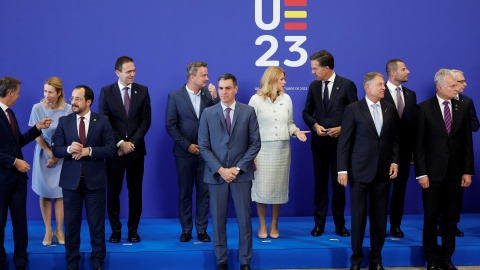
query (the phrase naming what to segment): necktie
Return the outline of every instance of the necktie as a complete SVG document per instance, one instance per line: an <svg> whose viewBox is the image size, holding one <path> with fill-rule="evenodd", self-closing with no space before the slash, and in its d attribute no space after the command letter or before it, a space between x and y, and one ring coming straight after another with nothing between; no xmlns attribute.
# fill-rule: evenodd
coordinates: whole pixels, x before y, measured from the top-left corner
<svg viewBox="0 0 480 270"><path fill-rule="evenodd" d="M11 110L12 109L7 108L6 112L8 113L10 124L12 128L14 136L16 137L15 122L13 114Z"/></svg>
<svg viewBox="0 0 480 270"><path fill-rule="evenodd" d="M86 117L80 117L79 130L79 134L80 142L83 146L85 144L86 136L85 127L84 118ZM82 176L84 173L84 169L83 160L82 163Z"/></svg>
<svg viewBox="0 0 480 270"><path fill-rule="evenodd" d="M380 118L380 116L377 109L378 105L379 104L373 104L370 106L372 106L374 114L374 122L377 132L377 133L380 137L381 127L382 129L382 124Z"/></svg>
<svg viewBox="0 0 480 270"><path fill-rule="evenodd" d="M226 127L229 134L230 136L231 128L231 121L230 114L231 108L227 108L225 109L226 113L225 118L226 123Z"/></svg>
<svg viewBox="0 0 480 270"><path fill-rule="evenodd" d="M327 88L329 81L325 81L324 93L323 98L323 102L325 110L325 112L328 108L329 100L329 95L328 86Z"/></svg>
<svg viewBox="0 0 480 270"><path fill-rule="evenodd" d="M449 136L450 134L452 121L451 116L450 110L448 104L449 106L449 102L447 101L445 101L443 102L444 106L444 119L446 127L446 129Z"/></svg>
<svg viewBox="0 0 480 270"><path fill-rule="evenodd" d="M124 87L126 88L123 88L124 94L124 106L127 117L128 115L130 103L130 98L128 94L129 87L128 89L128 87Z"/></svg>
<svg viewBox="0 0 480 270"><path fill-rule="evenodd" d="M400 91L401 91L400 87L398 87L396 88L397 96L397 103L398 107L397 108L400 119L401 118L405 107L403 99L402 99Z"/></svg>

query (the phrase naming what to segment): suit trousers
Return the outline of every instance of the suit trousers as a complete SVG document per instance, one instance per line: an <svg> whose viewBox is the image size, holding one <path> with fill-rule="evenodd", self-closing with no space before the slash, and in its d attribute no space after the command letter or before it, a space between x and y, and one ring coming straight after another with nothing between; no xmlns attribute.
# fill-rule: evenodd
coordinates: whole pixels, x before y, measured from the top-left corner
<svg viewBox="0 0 480 270"><path fill-rule="evenodd" d="M120 194L122 189L124 177L126 172L126 181L129 201L128 202L129 208L127 225L129 229L131 228L136 230L138 228L142 211L142 192L144 169L144 156L134 158L132 154L129 154L118 157L106 159L106 164L108 180L107 195L107 208L110 224L112 230L121 230L122 226L120 219Z"/></svg>
<svg viewBox="0 0 480 270"><path fill-rule="evenodd" d="M410 165L411 158L411 154L402 156L400 161L398 165L399 170L398 175L394 180L389 180L387 188L387 206L390 200L390 226L400 227L403 216L406 190L409 177L410 170L411 164ZM391 192L391 199L389 200L390 187L394 184ZM387 209L388 212L388 206Z"/></svg>
<svg viewBox="0 0 480 270"><path fill-rule="evenodd" d="M83 202L85 202L86 212L90 235L92 249L91 258L91 263L93 268L103 268L104 263L104 259L106 255L105 234L105 188L91 190L87 188L84 178L82 177L79 185L76 190L71 190L63 189L63 200L65 211L65 246L66 252L67 268L77 269L79 265L80 259L79 247L80 249L80 235L82 219L82 210Z"/></svg>
<svg viewBox="0 0 480 270"><path fill-rule="evenodd" d="M16 266L26 265L27 261L28 232L27 229L26 205L27 189L27 181L26 177L19 177L17 180L10 184L0 184L0 224L1 228L0 235L0 240L2 244L0 250L0 267L2 270L6 260L6 254L4 246L5 230L7 220L8 208L10 211L13 229L14 247L14 262Z"/></svg>
<svg viewBox="0 0 480 270"><path fill-rule="evenodd" d="M367 221L367 203L368 207L370 226L370 239L371 251L369 255L369 260L370 264L382 263L381 252L385 241L386 223L386 211L387 183L378 181L376 178L373 182L365 183L350 181L351 207L351 244L353 253L350 259L352 264L361 264L364 258L362 247L365 234L365 230Z"/></svg>
<svg viewBox="0 0 480 270"><path fill-rule="evenodd" d="M203 182L205 166L205 162L199 154L187 157L175 156L176 166L178 177L179 196L178 203L178 215L182 231L187 231L191 232L193 228L192 211L192 196L194 185L196 189L196 201L195 224L196 231L206 230L208 225L209 205L210 194L209 196L208 184Z"/></svg>
<svg viewBox="0 0 480 270"><path fill-rule="evenodd" d="M225 182L221 184L209 184L209 189L211 201L210 205L213 222L213 242L216 259L217 264L223 263L227 263L228 259L227 254L227 235L226 230L229 196L229 190L233 200L239 231L239 260L242 264L250 264L252 253L252 245L251 200L251 193L252 181L238 182L234 181L230 183Z"/></svg>
<svg viewBox="0 0 480 270"><path fill-rule="evenodd" d="M452 181L448 178L438 182L433 182L430 178L429 188L422 190L422 195L424 211L423 243L426 261L430 263L435 263L440 259L446 262L450 262L455 249L455 231L458 215L458 203L461 190L461 186L460 181ZM438 250L437 229L437 222L439 213L443 213L442 224L442 234L441 239L443 243L439 254Z"/></svg>
<svg viewBox="0 0 480 270"><path fill-rule="evenodd" d="M346 202L345 189L343 186L338 183L337 174L337 149L338 139L330 138L325 138L326 140L323 145L323 151L312 151L315 178L314 197L314 219L316 224L325 225L328 208L329 199L328 196L328 187L329 179L331 179L332 191L332 214L336 229L342 229L345 225L344 211Z"/></svg>

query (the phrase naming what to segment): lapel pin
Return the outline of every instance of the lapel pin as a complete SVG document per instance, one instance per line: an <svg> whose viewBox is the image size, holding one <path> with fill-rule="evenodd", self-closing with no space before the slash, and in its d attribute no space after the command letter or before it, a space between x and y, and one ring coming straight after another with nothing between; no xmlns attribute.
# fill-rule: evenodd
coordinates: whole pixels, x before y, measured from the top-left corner
<svg viewBox="0 0 480 270"><path fill-rule="evenodd" d="M137 91L134 91L135 94L137 94Z"/></svg>
<svg viewBox="0 0 480 270"><path fill-rule="evenodd" d="M337 85L336 90L339 90L339 87Z"/></svg>
<svg viewBox="0 0 480 270"><path fill-rule="evenodd" d="M95 123L96 121L96 119L92 119L94 120Z"/></svg>
<svg viewBox="0 0 480 270"><path fill-rule="evenodd" d="M204 95L203 91L202 94L203 95Z"/></svg>
<svg viewBox="0 0 480 270"><path fill-rule="evenodd" d="M282 103L279 105L282 106L284 104Z"/></svg>

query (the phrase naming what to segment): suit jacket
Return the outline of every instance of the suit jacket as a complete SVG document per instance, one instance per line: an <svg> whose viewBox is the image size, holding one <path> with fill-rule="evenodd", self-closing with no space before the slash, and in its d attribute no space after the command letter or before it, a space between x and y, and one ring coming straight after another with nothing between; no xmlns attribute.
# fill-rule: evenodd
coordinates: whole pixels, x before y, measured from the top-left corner
<svg viewBox="0 0 480 270"><path fill-rule="evenodd" d="M260 150L261 142L258 124L254 108L248 105L240 103L237 100L232 121L231 131L231 135L228 134L226 127L225 119L221 103L215 105L204 110L200 122L198 134L198 138L200 153L206 164L204 182L211 184L222 184L224 181L216 171L221 168L239 167L241 170L234 182L250 181L254 179L254 170L253 161Z"/></svg>
<svg viewBox="0 0 480 270"><path fill-rule="evenodd" d="M107 117L93 112L92 111L88 130L84 147L91 147L92 151L92 156L83 157L79 160L73 159L71 154L67 153L67 148L74 142L80 142L78 134L76 115L75 113L61 117L54 135L53 140L52 150L55 157L64 158L60 178L59 186L68 190L75 190L79 185L82 172L82 164L83 162L85 181L88 189L93 190L103 188L107 186L107 179L106 168L104 158L113 157L116 153L114 133Z"/></svg>
<svg viewBox="0 0 480 270"><path fill-rule="evenodd" d="M174 146L173 151L175 156L189 156L194 155L186 150L192 144L198 144L198 132L200 120L197 116L185 86L173 92L169 93L165 117L165 125L167 132L174 140ZM213 105L218 102L219 98L213 100L211 95L207 88L204 88L200 90L201 92L201 98L200 111L199 115L201 116L204 109Z"/></svg>
<svg viewBox="0 0 480 270"><path fill-rule="evenodd" d="M28 179L27 173L23 173L19 171L13 166L16 159L23 159L21 148L42 134L35 126L31 127L25 134L21 134L18 124L15 117L15 137L10 124L3 110L0 108L0 134L2 134L2 138L0 141L0 184L10 184L14 182L18 179L24 178Z"/></svg>
<svg viewBox="0 0 480 270"><path fill-rule="evenodd" d="M477 132L479 130L480 126L480 124L476 114L476 112L473 100L469 97L465 95L461 94L459 94L459 100L467 104L468 106L469 113L471 120L471 128L473 132Z"/></svg>
<svg viewBox="0 0 480 270"><path fill-rule="evenodd" d="M450 136L447 132L442 112L436 96L423 102L418 105L416 117L416 140L414 149L415 163L415 173L417 177L427 175L430 181L441 181L446 177L460 182L463 174L467 174L474 175L474 170L473 147L470 116L468 112L468 107L465 103L452 99L452 109L451 114L452 122Z"/></svg>
<svg viewBox="0 0 480 270"><path fill-rule="evenodd" d="M394 105L383 100L380 101L381 105L383 120L382 128L379 137L365 98L346 107L342 123L342 129L339 138L337 160L338 171L347 171L349 180L365 183L369 183L373 181L378 174L381 181L387 181L389 178L389 170L392 163L399 163L398 115Z"/></svg>
<svg viewBox="0 0 480 270"><path fill-rule="evenodd" d="M303 118L305 122L312 131L312 142L311 147L312 151L319 151L324 143L324 137L318 136L313 128L316 123L317 123L325 128L329 128L341 126L342 122L342 117L346 106L358 100L357 93L357 89L355 85L351 80L341 77L337 74L332 87L332 91L330 95L329 105L326 111L323 104L322 87L322 81L314 81L310 84L303 112Z"/></svg>
<svg viewBox="0 0 480 270"><path fill-rule="evenodd" d="M402 89L404 96L404 101L405 107L402 116L399 121L399 130L400 144L400 152L402 157L410 159L412 154L415 137L415 117L417 105L417 100L415 92L403 86L402 85ZM389 90L387 86L385 85L386 88L384 100L389 102L395 106L395 110L397 110L393 99Z"/></svg>
<svg viewBox="0 0 480 270"><path fill-rule="evenodd" d="M136 149L131 153L135 157L140 157L146 155L146 150L144 138L150 127L151 123L151 103L148 88L142 85L135 83L132 84L131 91L131 97L128 118L125 111L120 90L118 86L118 81L108 86L102 88L99 100L99 114L106 115L108 118L113 129L115 140L115 144L122 140L134 143ZM128 132L128 138L126 135Z"/></svg>

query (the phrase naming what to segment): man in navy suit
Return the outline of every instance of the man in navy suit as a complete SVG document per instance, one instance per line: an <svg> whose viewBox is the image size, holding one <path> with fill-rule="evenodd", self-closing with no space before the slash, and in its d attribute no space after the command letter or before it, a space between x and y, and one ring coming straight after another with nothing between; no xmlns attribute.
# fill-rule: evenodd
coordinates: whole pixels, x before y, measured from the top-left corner
<svg viewBox="0 0 480 270"><path fill-rule="evenodd" d="M353 252L351 259L351 270L359 270L364 257L362 248L367 220L367 200L369 205L370 235L371 251L369 255L369 270L383 270L381 252L385 240L386 226L386 206L388 181L397 177L399 158L398 115L394 105L384 100L385 87L384 76L376 72L370 72L365 77L363 83L367 97L346 107L342 122L342 130L338 144L338 182L345 187L350 180L351 210L351 225L352 229L351 244Z"/></svg>
<svg viewBox="0 0 480 270"><path fill-rule="evenodd" d="M440 268L452 270L458 269L452 263L451 258L455 250L455 231L459 209L458 205L461 189L470 186L474 172L473 147L471 128L471 119L466 104L455 99L458 92L458 83L455 73L448 69L440 69L435 75L434 80L436 91L436 95L418 105L416 116L416 140L414 148L415 166L415 173L419 183L422 187L422 194L424 210L423 245L428 270L436 270ZM442 224L442 247L438 249L438 244L436 227L439 213L443 213Z"/></svg>
<svg viewBox="0 0 480 270"><path fill-rule="evenodd" d="M477 117L475 107L472 99L469 97L463 94L464 90L467 85L464 75L464 73L460 70L453 69L454 74L456 75L457 85L457 89L458 93L455 99L460 101L468 105L468 109L471 122L471 128L472 132L478 131L480 127L479 121ZM458 224L460 221L460 217L462 210L463 206L463 202L464 188L462 188L459 198L458 212L457 221L457 225L455 229L455 237L463 237L465 233L458 228ZM440 214L438 225L438 235L441 236L442 232L442 225L441 227L442 219Z"/></svg>
<svg viewBox="0 0 480 270"><path fill-rule="evenodd" d="M346 201L345 194L345 188L337 182L337 151L338 137L340 133L343 114L346 106L358 100L356 86L352 81L337 75L334 71L334 57L328 52L323 50L314 54L310 57L312 72L317 79L310 84L303 112L303 118L305 122L312 130L312 142L311 147L313 158L315 180L314 197L314 214L315 226L311 233L312 236L321 236L324 231L328 207L328 191L329 171L330 169L332 189L333 191L332 198L332 213L335 225L335 232L342 237L347 237L351 234L345 227L344 209Z"/></svg>
<svg viewBox="0 0 480 270"><path fill-rule="evenodd" d="M394 237L403 238L404 234L400 227L404 211L405 194L410 170L410 163L412 159L413 146L415 137L414 136L415 115L417 103L416 93L402 85L402 83L408 82L408 76L410 72L406 67L403 61L398 59L392 59L386 63L386 69L388 80L385 86L386 88L385 95L383 100L387 101L394 105L400 118L398 129L400 142L400 156L398 177L395 180L387 182L387 212L388 207L390 188L393 182L392 194L390 202L390 232Z"/></svg>
<svg viewBox="0 0 480 270"><path fill-rule="evenodd" d="M228 269L226 228L229 196L230 190L235 208L239 230L239 258L242 270L249 270L252 253L251 197L252 180L254 179L254 168L253 161L261 148L261 143L257 119L253 107L237 102L234 97L238 90L236 78L230 74L223 74L218 81L218 87L221 103L205 109L200 120L198 139L200 152L206 164L204 182L208 184L210 196L211 210L213 221L213 241L218 269Z"/></svg>
<svg viewBox="0 0 480 270"><path fill-rule="evenodd" d="M60 118L57 128L53 137L53 152L55 156L64 159L59 184L63 191L65 213L66 257L68 269L78 269L80 261L80 234L82 219L82 208L84 201L86 210L92 247L91 264L94 269L102 269L106 255L105 236L105 188L107 184L107 173L104 159L115 155L115 141L112 128L106 116L91 112L90 107L94 98L94 93L88 86L80 85L73 90L71 98L72 114Z"/></svg>
<svg viewBox="0 0 480 270"><path fill-rule="evenodd" d="M30 170L30 165L23 160L23 156L21 148L36 138L41 135L41 129L48 128L53 120L48 118L43 119L25 133L21 133L14 114L10 107L14 105L19 97L20 87L21 82L15 78L9 77L0 78L0 133L3 136L0 142L0 241L2 244L0 248L0 269L3 270L6 260L6 254L4 246L4 231L7 219L8 209L10 209L13 229L14 243L14 263L17 269L25 269L27 261L27 254L28 236L26 211L27 181L28 177L26 172Z"/></svg>
<svg viewBox="0 0 480 270"><path fill-rule="evenodd" d="M168 95L168 102L165 115L165 123L167 131L174 141L174 146L173 151L175 158L178 177L179 194L178 207L178 214L182 232L180 239L181 242L188 242L191 238L191 232L193 228L192 209L192 197L194 185L196 188L196 202L195 225L198 240L205 242L210 242L210 237L206 231L208 225L209 203L208 185L203 181L205 164L200 154L198 144L198 128L201 116L204 109L218 103L218 99L215 87L211 84L206 88L208 77L207 63L201 62L193 62L188 65L186 70L188 82L181 88L173 92Z"/></svg>
<svg viewBox="0 0 480 270"><path fill-rule="evenodd" d="M144 171L144 158L146 151L144 138L151 126L151 106L148 88L134 82L136 71L133 59L127 56L122 56L117 59L115 66L115 71L118 77L118 81L108 86L102 88L99 100L99 114L107 115L113 129L118 153L114 157L106 159L108 181L107 196L107 209L112 233L108 241L118 243L121 239L120 204L120 198L125 172L128 191L129 202L128 235L127 240L131 242L140 242L140 237L137 231L142 211L142 187Z"/></svg>

